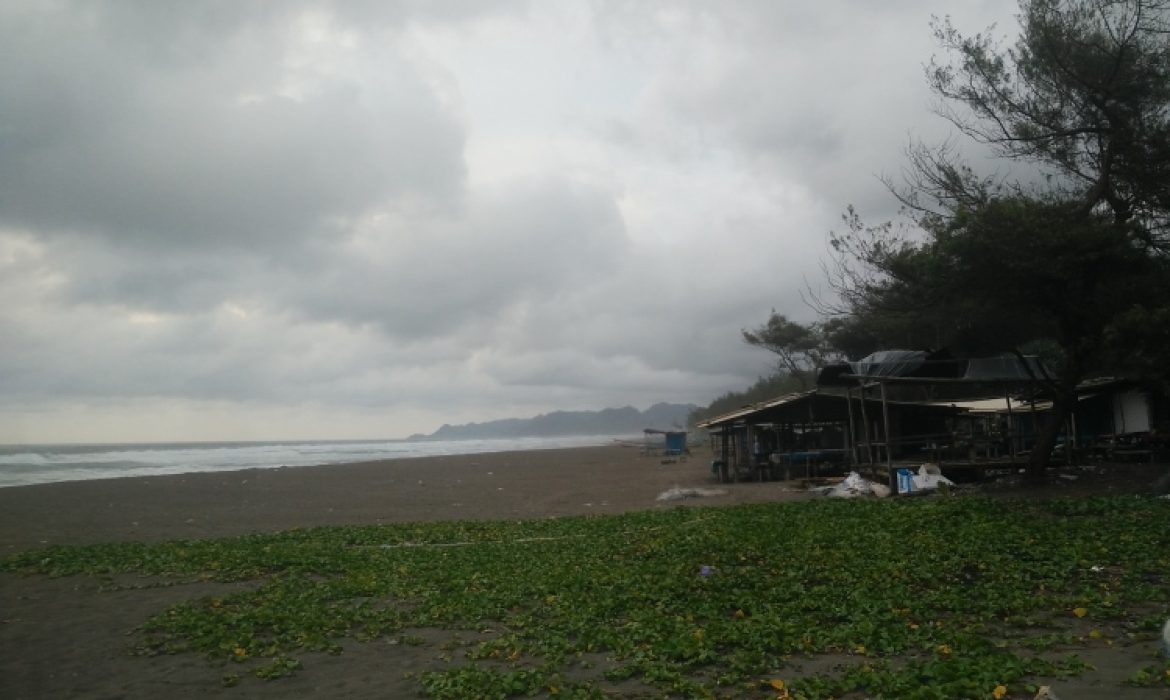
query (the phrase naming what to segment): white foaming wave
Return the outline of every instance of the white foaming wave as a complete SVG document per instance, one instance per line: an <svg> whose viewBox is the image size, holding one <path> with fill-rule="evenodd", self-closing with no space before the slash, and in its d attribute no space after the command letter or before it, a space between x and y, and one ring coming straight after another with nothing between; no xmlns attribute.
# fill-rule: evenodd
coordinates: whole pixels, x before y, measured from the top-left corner
<svg viewBox="0 0 1170 700"><path fill-rule="evenodd" d="M67 445L0 449L0 488L67 481L241 470L245 469L327 465L412 457L438 456L600 445L613 440L605 436L524 438L449 441L403 441L173 444L169 445Z"/></svg>
<svg viewBox="0 0 1170 700"><path fill-rule="evenodd" d="M50 464L54 462L44 454L33 452L17 453L9 455L0 455L0 466L9 465Z"/></svg>
<svg viewBox="0 0 1170 700"><path fill-rule="evenodd" d="M47 447L42 450L13 452L0 455L0 487L16 486L67 481L239 470L253 468L273 468L283 466L301 466L356 461L353 457L323 444L314 445L315 449L303 449L308 446L284 444L201 445L164 446L160 445L102 447L78 446ZM383 451L371 450L369 459L377 459Z"/></svg>

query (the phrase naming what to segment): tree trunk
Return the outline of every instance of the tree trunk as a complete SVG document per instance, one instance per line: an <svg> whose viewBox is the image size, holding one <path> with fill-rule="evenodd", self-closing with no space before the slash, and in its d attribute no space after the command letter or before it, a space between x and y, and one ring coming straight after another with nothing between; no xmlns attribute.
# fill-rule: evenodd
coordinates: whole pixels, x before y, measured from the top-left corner
<svg viewBox="0 0 1170 700"><path fill-rule="evenodd" d="M1055 396L1052 409L1049 413L1048 418L1044 421L1033 445L1026 469L1026 481L1030 483L1039 483L1045 480L1046 470L1050 462L1052 451L1063 427L1076 402L1075 386L1069 387L1062 385L1060 390ZM1071 445L1065 447L1071 449Z"/></svg>

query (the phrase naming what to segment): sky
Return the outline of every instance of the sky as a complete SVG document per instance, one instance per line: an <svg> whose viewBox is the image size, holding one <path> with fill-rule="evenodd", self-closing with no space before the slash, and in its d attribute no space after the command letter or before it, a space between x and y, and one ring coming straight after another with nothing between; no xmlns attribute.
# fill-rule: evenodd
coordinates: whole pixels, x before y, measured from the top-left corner
<svg viewBox="0 0 1170 700"><path fill-rule="evenodd" d="M775 1L433 0L122 2L33 0L0 3L0 404L0 443L394 438L453 424L668 401L703 405L774 370L774 357L743 342L741 330L761 325L773 309L804 322L816 319L801 292L821 291L827 238L851 204L869 221L889 220L898 208L880 179L900 175L911 139L936 142L954 137L926 86L923 67L940 52L930 30L931 15L947 15L964 32L1013 33L1017 8L1010 0Z"/></svg>

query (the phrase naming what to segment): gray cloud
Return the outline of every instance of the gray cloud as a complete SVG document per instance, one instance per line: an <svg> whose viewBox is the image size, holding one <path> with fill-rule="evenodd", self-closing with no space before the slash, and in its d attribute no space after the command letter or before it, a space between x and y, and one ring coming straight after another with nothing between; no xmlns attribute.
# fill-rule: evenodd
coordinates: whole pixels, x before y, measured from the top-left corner
<svg viewBox="0 0 1170 700"><path fill-rule="evenodd" d="M936 6L918 0L877 5L845 0L801 6L770 2L337 2L286 3L7 3L0 11L0 271L0 441L81 439L158 439L149 426L167 425L203 437L325 437L429 431L441 423L669 400L706 401L771 369L771 357L740 342L739 330L762 322L771 308L810 319L800 291L817 279L826 235L850 201L875 218L894 209L876 175L897 171L910 136L945 133L930 113L920 69L933 50L926 23ZM953 9L963 26L1010 23L1011 2L997 0Z"/></svg>
<svg viewBox="0 0 1170 700"><path fill-rule="evenodd" d="M525 184L500 195L474 199L455 217L374 221L343 245L315 259L316 272L310 272L283 297L290 306L318 319L334 319L378 325L389 337L412 337L450 331L466 323L489 320L512 305L532 297L548 297L606 274L621 258L628 243L623 223L611 197L606 193L557 181L553 175L546 182Z"/></svg>
<svg viewBox="0 0 1170 700"><path fill-rule="evenodd" d="M177 60L154 62L159 35L147 30L168 28L180 36L187 33L158 21L136 33L100 34L92 5L87 12L52 14L33 11L1 25L9 29L0 38L9 49L0 80L0 113L4 114L0 156L1 223L51 232L98 233L113 240L144 247L203 249L295 245L301 237L323 235L331 224L403 197L457 198L462 188L462 124L407 59L389 50L369 51L374 78L350 77L344 59L337 66L295 65L312 59L312 47L299 47L279 29L220 18L185 40L194 45Z"/></svg>

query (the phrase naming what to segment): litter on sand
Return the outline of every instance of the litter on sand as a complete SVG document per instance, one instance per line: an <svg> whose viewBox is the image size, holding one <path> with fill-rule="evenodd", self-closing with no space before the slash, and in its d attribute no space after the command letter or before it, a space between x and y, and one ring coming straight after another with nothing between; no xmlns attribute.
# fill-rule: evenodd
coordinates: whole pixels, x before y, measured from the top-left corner
<svg viewBox="0 0 1170 700"><path fill-rule="evenodd" d="M695 498L725 495L728 492L718 489L696 488L684 488L676 486L661 493L657 496L657 501L667 501L680 500L688 498Z"/></svg>
<svg viewBox="0 0 1170 700"><path fill-rule="evenodd" d="M831 498L854 498L872 495L881 498L889 496L891 491L887 486L864 479L856 472L850 472L843 481L833 486L824 489L824 494Z"/></svg>
<svg viewBox="0 0 1170 700"><path fill-rule="evenodd" d="M899 495L923 491L937 490L940 485L954 486L954 482L943 476L938 464L927 463L920 466L916 475L908 469L899 469L897 473L897 486Z"/></svg>

